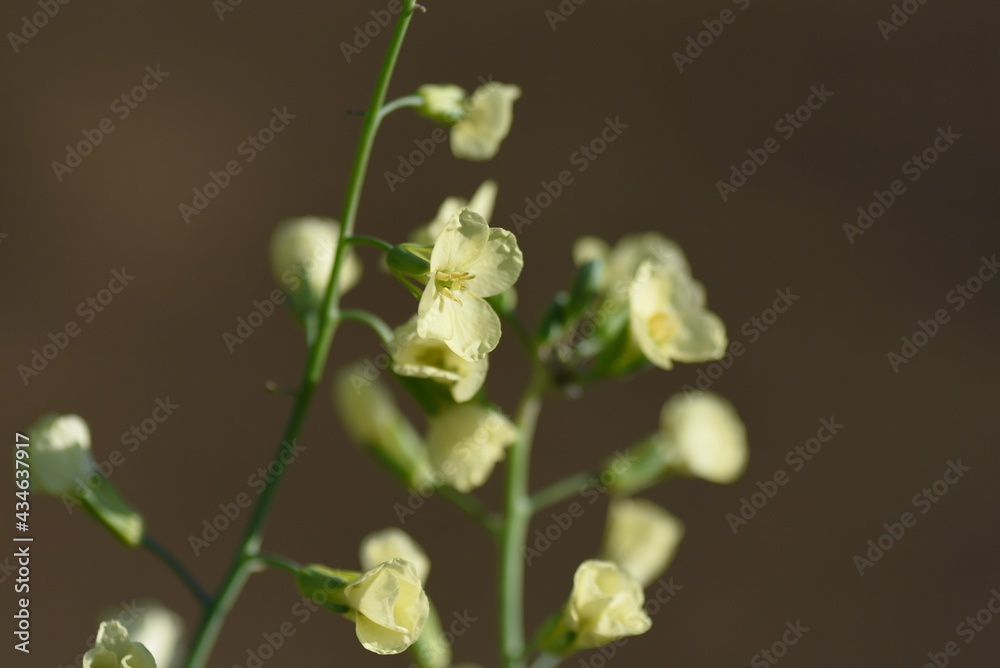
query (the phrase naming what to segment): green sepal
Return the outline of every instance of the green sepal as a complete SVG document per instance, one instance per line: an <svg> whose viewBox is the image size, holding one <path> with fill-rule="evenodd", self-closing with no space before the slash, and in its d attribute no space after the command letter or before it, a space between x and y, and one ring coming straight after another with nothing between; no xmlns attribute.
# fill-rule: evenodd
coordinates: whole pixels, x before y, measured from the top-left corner
<svg viewBox="0 0 1000 668"><path fill-rule="evenodd" d="M587 262L578 269L568 296L568 300L564 309L564 326L569 327L582 315L586 312L597 296L599 290L601 276L603 272L603 262L597 258Z"/></svg>
<svg viewBox="0 0 1000 668"><path fill-rule="evenodd" d="M360 576L358 572L331 569L325 566L317 564L310 564L301 568L295 576L296 585L300 593L305 597L333 612L340 614L347 614L350 610L342 593L345 586Z"/></svg>
<svg viewBox="0 0 1000 668"><path fill-rule="evenodd" d="M429 260L416 254L406 247L408 245L398 245L386 252L386 261L390 270L403 275L421 277L426 276L430 270Z"/></svg>

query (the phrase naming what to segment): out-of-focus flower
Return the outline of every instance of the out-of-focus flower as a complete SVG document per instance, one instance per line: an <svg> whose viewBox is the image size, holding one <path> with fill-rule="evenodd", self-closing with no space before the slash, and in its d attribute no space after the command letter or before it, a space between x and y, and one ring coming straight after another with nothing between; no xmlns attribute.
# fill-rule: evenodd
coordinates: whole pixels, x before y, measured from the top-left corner
<svg viewBox="0 0 1000 668"><path fill-rule="evenodd" d="M661 575L673 558L684 534L684 525L680 520L652 501L638 499L613 499L609 506L602 554L603 558L616 563L631 574L645 587Z"/></svg>
<svg viewBox="0 0 1000 668"><path fill-rule="evenodd" d="M477 361L469 361L456 354L443 340L422 338L417 332L417 317L396 329L393 345L393 369L398 375L432 379L447 386L456 402L462 403L471 399L479 390L485 381L488 369L488 355Z"/></svg>
<svg viewBox="0 0 1000 668"><path fill-rule="evenodd" d="M662 409L659 439L669 470L717 483L732 483L745 471L749 456L746 429L735 408L727 401L716 394L705 392L690 395L676 394L667 401Z"/></svg>
<svg viewBox="0 0 1000 668"><path fill-rule="evenodd" d="M334 266L339 234L339 223L334 219L312 216L284 220L275 230L270 241L269 256L272 273L277 283L289 296L292 306L301 314L311 313L317 310L321 304ZM341 294L345 293L359 282L361 274L361 265L354 253L347 251L340 274L340 284Z"/></svg>
<svg viewBox="0 0 1000 668"><path fill-rule="evenodd" d="M157 664L153 656L143 644L131 641L128 631L117 621L112 620L101 623L96 639L95 646L86 652L83 659L83 668L156 668Z"/></svg>
<svg viewBox="0 0 1000 668"><path fill-rule="evenodd" d="M500 145L509 133L512 123L514 102L521 96L521 89L515 85L490 82L478 88L464 101L465 111L464 116L451 127L451 145L453 154L459 158L474 161L484 161L492 159L499 151Z"/></svg>
<svg viewBox="0 0 1000 668"><path fill-rule="evenodd" d="M428 555L413 538L399 528L391 527L380 531L370 534L363 539L359 548L361 566L367 570L394 559L404 559L412 564L421 582L426 583L431 564Z"/></svg>
<svg viewBox="0 0 1000 668"><path fill-rule="evenodd" d="M80 416L71 414L63 415L50 413L41 417L30 429L31 485L35 490L57 496L73 493L75 487L92 472L94 463L91 451L91 439L88 425Z"/></svg>
<svg viewBox="0 0 1000 668"><path fill-rule="evenodd" d="M486 180L477 189L470 200L457 197L447 197L441 205L434 220L416 230L411 237L412 243L427 245L433 245L456 212L464 208L468 208L481 216L485 221L489 222L493 213L498 187L494 180Z"/></svg>
<svg viewBox="0 0 1000 668"><path fill-rule="evenodd" d="M184 630L184 624L182 618L172 611L160 605L146 602L142 607L142 612L132 621L125 625L132 640L145 646L156 659L159 668L179 668L182 660L182 641Z"/></svg>
<svg viewBox="0 0 1000 668"><path fill-rule="evenodd" d="M513 234L503 229L490 227L480 215L468 209L463 209L455 214L434 245L430 260L429 278L418 307L417 333L423 338L443 340L456 354L469 361L477 361L497 347L501 334L500 319L484 298L499 294L513 286L523 267L523 257Z"/></svg>
<svg viewBox="0 0 1000 668"><path fill-rule="evenodd" d="M504 457L506 447L518 439L518 431L512 422L498 411L484 406L466 403L450 407L431 418L427 438L432 466L447 483L459 491L466 492L479 487L488 479L498 461Z"/></svg>
<svg viewBox="0 0 1000 668"><path fill-rule="evenodd" d="M623 637L644 634L651 626L651 621L644 609L644 595L639 581L615 563L598 560L587 560L579 566L574 577L574 585L568 606L566 624L576 635L571 649L585 649L597 647L610 643Z"/></svg>

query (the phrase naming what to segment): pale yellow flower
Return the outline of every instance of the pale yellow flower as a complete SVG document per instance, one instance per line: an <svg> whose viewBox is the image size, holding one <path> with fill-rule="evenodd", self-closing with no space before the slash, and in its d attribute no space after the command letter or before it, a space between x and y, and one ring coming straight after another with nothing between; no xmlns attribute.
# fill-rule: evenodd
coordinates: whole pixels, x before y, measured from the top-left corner
<svg viewBox="0 0 1000 668"><path fill-rule="evenodd" d="M584 649L597 647L610 643L623 637L644 634L651 626L651 621L644 609L644 596L641 584L629 573L613 562L589 559L579 566L574 577L574 585L568 606L566 624L576 634L573 649Z"/></svg>
<svg viewBox="0 0 1000 668"><path fill-rule="evenodd" d="M96 639L95 646L86 652L83 659L83 668L156 668L156 661L150 652L140 643L131 641L127 630L117 621L112 620L101 623Z"/></svg>
<svg viewBox="0 0 1000 668"><path fill-rule="evenodd" d="M393 344L393 369L398 375L432 379L447 386L456 402L462 403L471 399L484 384L488 369L488 355L477 361L468 361L452 351L444 341L420 337L417 333L417 318L414 317L407 323L396 329Z"/></svg>
<svg viewBox="0 0 1000 668"><path fill-rule="evenodd" d="M521 89L515 85L490 82L478 88L464 101L465 113L451 128L451 147L455 157L475 161L483 161L492 159L498 151L501 143L510 132L513 115L513 104L521 95Z"/></svg>
<svg viewBox="0 0 1000 668"><path fill-rule="evenodd" d="M509 419L494 409L468 403L449 407L431 418L427 438L431 461L434 470L439 472L446 482L459 491L466 492L479 487L488 479L498 461L504 458L506 447L518 439L518 430Z"/></svg>
<svg viewBox="0 0 1000 668"><path fill-rule="evenodd" d="M31 484L34 490L58 496L73 493L78 482L82 483L93 470L94 462L91 453L91 439L88 425L79 415L60 415L51 413L43 416L29 429L30 443Z"/></svg>
<svg viewBox="0 0 1000 668"><path fill-rule="evenodd" d="M270 241L269 256L272 273L277 283L288 295L293 306L301 313L313 312L321 305L334 265L339 233L339 223L333 219L312 216L284 220L275 230ZM358 283L361 276L361 263L354 254L348 250L340 274L341 295Z"/></svg>
<svg viewBox="0 0 1000 668"><path fill-rule="evenodd" d="M613 499L609 506L602 554L603 558L616 563L631 574L645 587L661 575L673 558L684 534L684 525L680 520L653 502L640 499Z"/></svg>
<svg viewBox="0 0 1000 668"><path fill-rule="evenodd" d="M489 222L493 213L498 187L494 180L486 180L477 189L470 200L457 197L447 197L441 205L434 220L415 231L411 237L413 243L428 245L434 244L455 213L463 208L468 208L482 216L485 221Z"/></svg>
<svg viewBox="0 0 1000 668"><path fill-rule="evenodd" d="M671 369L674 362L702 362L722 358L728 343L724 324L718 316L705 307L705 288L680 267L653 260L645 260L638 268L631 286L629 297L631 334L643 354L655 365L664 369Z"/></svg>
<svg viewBox="0 0 1000 668"><path fill-rule="evenodd" d="M428 84L418 87L417 94L423 98L423 104L418 108L418 112L431 119L446 124L453 124L465 115L465 102L468 94L462 87L452 84Z"/></svg>
<svg viewBox="0 0 1000 668"><path fill-rule="evenodd" d="M345 586L342 593L343 599L350 608L347 616L355 621L357 638L368 651L384 655L401 653L410 647L420 636L429 614L429 603L414 565L402 559L394 559L369 570Z"/></svg>
<svg viewBox="0 0 1000 668"><path fill-rule="evenodd" d="M729 402L715 394L706 392L694 394L677 394L665 403L661 413L660 443L664 449L669 469L716 483L732 483L745 471L749 456L746 429L736 410Z"/></svg>
<svg viewBox="0 0 1000 668"><path fill-rule="evenodd" d="M500 319L484 298L502 293L515 283L523 267L523 257L513 233L499 228L490 228L482 216L467 208L455 213L435 244L430 259L429 280L419 303L417 327L418 334L423 338L443 340L456 354L469 361L477 361L497 347L501 334Z"/></svg>
<svg viewBox="0 0 1000 668"><path fill-rule="evenodd" d="M184 623L180 616L163 606L153 603L144 603L138 617L126 625L130 638L146 647L157 660L159 668L179 668L182 659Z"/></svg>
<svg viewBox="0 0 1000 668"><path fill-rule="evenodd" d="M410 562L414 567L420 581L426 583L431 564L428 555L415 540L399 528L391 527L380 531L370 534L363 539L359 549L361 567L367 570L374 568L378 565L398 558Z"/></svg>
<svg viewBox="0 0 1000 668"><path fill-rule="evenodd" d="M627 234L612 247L599 237L587 236L580 238L574 243L572 252L575 264L581 266L590 260L600 260L603 264L599 289L610 298L622 302L627 301L629 287L640 265L648 259L660 264L666 264L686 273L691 272L685 255L679 245L657 232Z"/></svg>

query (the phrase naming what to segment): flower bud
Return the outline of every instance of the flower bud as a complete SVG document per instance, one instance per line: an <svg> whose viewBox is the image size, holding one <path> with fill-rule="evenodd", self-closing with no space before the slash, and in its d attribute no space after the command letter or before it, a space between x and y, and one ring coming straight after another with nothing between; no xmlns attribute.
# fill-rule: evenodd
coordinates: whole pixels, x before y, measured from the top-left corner
<svg viewBox="0 0 1000 668"><path fill-rule="evenodd" d="M447 125L451 125L463 117L465 113L464 103L468 93L462 88L453 84L447 84L439 85L429 84L418 87L417 93L423 100L423 104L416 110L422 115L434 121Z"/></svg>
<svg viewBox="0 0 1000 668"><path fill-rule="evenodd" d="M691 394L676 394L666 402L661 413L660 442L665 454L668 470L718 483L732 483L745 471L749 456L746 429L736 410L728 401L712 393L704 392Z"/></svg>
<svg viewBox="0 0 1000 668"><path fill-rule="evenodd" d="M128 631L116 620L101 622L94 647L86 652L83 659L83 668L156 668L157 664L153 656L143 644L131 641Z"/></svg>
<svg viewBox="0 0 1000 668"><path fill-rule="evenodd" d="M464 208L468 208L481 216L488 223L492 217L498 188L497 183L492 180L485 180L480 185L469 201L459 197L448 197L442 203L434 220L419 228L411 236L411 241L418 244L433 245L436 241L455 213Z"/></svg>
<svg viewBox="0 0 1000 668"><path fill-rule="evenodd" d="M65 415L50 413L43 416L29 429L30 441L31 486L34 490L57 496L73 492L78 480L86 479L93 469L94 463L91 453L91 440L88 425L80 416L71 414Z"/></svg>
<svg viewBox="0 0 1000 668"><path fill-rule="evenodd" d="M341 613L356 623L356 634L362 645L371 652L384 655L401 653L411 646L421 634L429 614L429 602L413 564L402 559L393 559L360 574L334 570L318 565L307 566L300 571L296 579L301 593L331 610Z"/></svg>
<svg viewBox="0 0 1000 668"><path fill-rule="evenodd" d="M180 668L183 657L183 642L184 623L180 616L157 603L141 602L139 615L130 622L125 623L130 639L145 646L156 659L159 668Z"/></svg>
<svg viewBox="0 0 1000 668"><path fill-rule="evenodd" d="M370 534L363 539L360 546L360 561L362 568L369 569L393 559L404 559L412 564L421 582L426 583L431 564L428 555L415 540L402 530L394 527L390 527L381 531Z"/></svg>
<svg viewBox="0 0 1000 668"><path fill-rule="evenodd" d="M269 253L272 273L279 286L289 295L290 303L300 315L315 312L322 303L335 261L339 231L339 223L333 219L311 216L285 220L276 228L271 238ZM343 261L340 276L341 295L358 283L361 275L361 263L349 250Z"/></svg>
<svg viewBox="0 0 1000 668"><path fill-rule="evenodd" d="M574 577L574 585L567 608L565 624L575 635L571 649L585 649L598 647L615 641L623 637L644 634L651 626L651 621L644 609L644 595L639 581L616 564L607 561L587 560L579 566Z"/></svg>
<svg viewBox="0 0 1000 668"><path fill-rule="evenodd" d="M616 563L632 575L645 587L662 574L673 558L684 534L684 525L680 520L653 502L639 499L613 499L609 505L602 558Z"/></svg>
<svg viewBox="0 0 1000 668"><path fill-rule="evenodd" d="M467 492L483 485L499 460L503 458L506 447L518 438L518 430L509 419L497 411L488 407L466 403L450 407L431 418L427 438L432 466L449 485L462 492Z"/></svg>
<svg viewBox="0 0 1000 668"><path fill-rule="evenodd" d="M353 441L370 449L377 458L403 479L406 484L414 486L425 485L430 479L430 465L426 447L418 433L409 421L399 410L390 392L377 378L379 372L372 362L347 367L339 372L334 383L334 402L346 431Z"/></svg>

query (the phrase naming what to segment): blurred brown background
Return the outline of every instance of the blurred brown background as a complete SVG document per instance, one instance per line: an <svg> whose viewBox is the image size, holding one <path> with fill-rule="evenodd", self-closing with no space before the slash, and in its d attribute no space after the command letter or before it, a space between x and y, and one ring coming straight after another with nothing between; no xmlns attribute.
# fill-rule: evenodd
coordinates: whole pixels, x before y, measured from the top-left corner
<svg viewBox="0 0 1000 668"><path fill-rule="evenodd" d="M381 176L433 128L411 113L391 116L378 139L360 212L359 231L397 240L431 218L445 195L469 196L484 177L501 184L494 224L503 225L564 168L576 179L518 238L527 260L519 288L522 314L533 323L552 293L570 281L570 242L586 232L613 239L628 231L659 230L683 244L716 312L747 350L712 386L737 405L750 431L753 461L743 480L728 487L686 480L647 494L687 521L687 537L669 573L684 589L655 616L651 634L622 646L606 665L746 666L798 619L811 630L781 661L794 666L917 666L953 639L963 648L954 666L996 666L1000 626L987 627L967 646L955 626L984 606L1000 580L997 558L997 334L1000 281L989 282L959 311L946 296L1000 249L996 223L997 9L994 2L930 0L885 40L877 24L894 12L889 2L584 2L553 30L545 13L559 6L550 2L436 3L414 19L390 95L404 95L425 82L455 82L472 89L482 76L523 86L512 134L490 164L459 163L442 147L392 193ZM98 459L121 447L118 436L151 415L158 397L180 406L113 474L112 480L143 513L150 528L214 588L241 532L232 528L194 559L187 538L248 487L247 477L270 459L290 405L261 391L265 381L296 383L304 359L300 333L286 313L274 314L231 354L221 339L272 290L265 245L276 220L303 212L337 215L361 122L344 111L365 108L389 37L386 29L347 64L339 47L387 3L244 2L220 19L210 0L183 3L69 2L16 53L3 46L5 144L0 255L5 315L3 426L9 438L45 411L78 412L90 422ZM88 519L36 496L32 586L34 637L30 659L4 647L2 665L63 666L82 651L100 610L136 598L157 598L194 622L196 605L157 560L121 549ZM392 506L407 496L344 440L324 383L301 441L307 448L279 494L265 544L297 559L350 567L362 535L398 523ZM699 366L683 366L546 405L531 474L537 487L653 431L662 401L698 376ZM434 558L429 590L443 614L466 611L477 620L455 644L456 659L496 666L495 561L491 541L448 505L433 499L404 525ZM247 651L289 619L296 595L285 574L254 576L223 633L212 666L245 665ZM566 597L576 563L596 552L605 517L601 500L528 570L528 624L531 628ZM407 658L379 658L360 649L351 625L326 615L305 623L266 665L406 666ZM852 560L958 457L973 469L861 578ZM367 281L346 299L402 323L415 305L366 255ZM509 331L493 359L492 393L512 411L526 368ZM724 518L780 467L792 480L735 537ZM15 370L71 319L81 324L81 334L26 387ZM186 225L177 208L232 158L244 168L205 211ZM714 185L771 136L781 148L725 203ZM869 230L849 244L843 226L899 177L908 189ZM952 319L896 374L885 358L941 307ZM115 130L60 183L50 165L108 116ZM962 137L914 184L901 167L949 125ZM736 18L682 73L671 56L728 7ZM798 473L783 460L833 415L844 430ZM267 123L275 106L296 117L253 162L245 163L237 146ZM598 136L608 116L629 126L583 173L570 162L571 153ZM347 325L336 340L331 369L378 351L369 332ZM123 121L110 106L157 64L170 75ZM775 122L805 102L814 84L834 94L789 140L775 130ZM90 322L76 310L122 267L137 278ZM801 298L762 335L743 327L786 287ZM18 32L36 2L6 2L0 26ZM500 470L481 495L499 503ZM12 613L12 579L5 578L3 602ZM582 654L565 665L604 665Z"/></svg>

